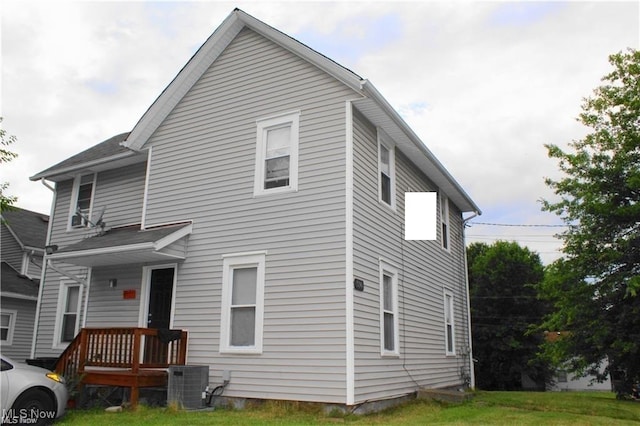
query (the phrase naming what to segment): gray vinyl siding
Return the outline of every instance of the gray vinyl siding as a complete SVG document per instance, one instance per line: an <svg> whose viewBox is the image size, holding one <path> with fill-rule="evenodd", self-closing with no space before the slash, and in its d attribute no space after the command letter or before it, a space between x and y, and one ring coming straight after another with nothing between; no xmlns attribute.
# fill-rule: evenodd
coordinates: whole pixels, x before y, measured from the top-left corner
<svg viewBox="0 0 640 426"><path fill-rule="evenodd" d="M174 323L174 327L189 329L188 363L211 365L211 382L220 382L223 370L231 370L231 382L224 395L273 399L289 399L345 403L345 382L345 100L355 96L352 91L316 68L253 32L245 28L191 89L150 139L152 149L146 223L150 225L189 219L194 221L193 234L189 237L188 258L179 268ZM266 250L266 267L263 353L259 355L232 355L219 353L222 272L222 255ZM256 144L256 120L291 111L300 111L298 192L253 197Z"/></svg>
<svg viewBox="0 0 640 426"><path fill-rule="evenodd" d="M98 173L93 211L97 213L102 207L106 207L103 219L109 227L141 223L145 179L146 173L146 161L125 167Z"/></svg>
<svg viewBox="0 0 640 426"><path fill-rule="evenodd" d="M29 357L31 348L31 343L33 335L34 322L36 307L36 301L34 301L2 297L0 300L1 305L0 311L16 311L16 315L12 343L11 345L1 343L1 348L2 354L8 356L17 361L23 361Z"/></svg>
<svg viewBox="0 0 640 426"><path fill-rule="evenodd" d="M396 148L396 193L397 211L393 211L378 201L378 173L376 128L356 112L354 116L354 277L364 279L365 291L354 293L355 369L355 403L409 393L419 387L446 387L461 383L459 371L465 358L461 355L466 337L466 307L461 229L461 214L452 204L450 208L451 252L441 249L439 228L437 241L405 241L403 233L404 209L404 193L434 191L438 189ZM379 259L383 259L398 270L399 357L382 357L380 347L380 326ZM445 286L454 292L456 337L458 356L445 356L444 309L443 290Z"/></svg>
<svg viewBox="0 0 640 426"><path fill-rule="evenodd" d="M18 272L21 272L23 262L25 257L22 248L13 235L4 224L0 226L0 260L6 262ZM38 279L40 278L41 268L33 262L29 262L27 272L27 276ZM42 257L38 255L33 255L32 258L38 265L42 265Z"/></svg>
<svg viewBox="0 0 640 426"><path fill-rule="evenodd" d="M94 207L94 213L102 206L107 206L103 219L109 227L124 225L141 222L141 217L146 168L145 162L125 167L98 173L95 190ZM36 356L58 356L62 349L52 347L55 323L56 319L58 298L61 280L70 280L47 267L43 284L39 323L36 339ZM84 238L94 235L96 231L89 229L79 229L67 230L72 192L73 180L68 180L56 184L56 192L54 212L52 216L51 243L63 247L80 241ZM89 269L73 265L56 262L57 266L70 273L84 278L90 275ZM85 297L88 295L86 285L82 290L83 299L81 304L82 308L80 321L82 325L84 318ZM108 326L116 315L114 315L101 325ZM96 321L94 325L99 326Z"/></svg>
<svg viewBox="0 0 640 426"><path fill-rule="evenodd" d="M89 297L85 327L138 327L141 295L142 273L142 265L116 265L105 267L96 267L92 269L90 289L88 293ZM123 290L133 290L137 293L135 299L123 299ZM111 278L117 279L117 285L114 289L108 285Z"/></svg>
<svg viewBox="0 0 640 426"><path fill-rule="evenodd" d="M20 245L16 240L12 233L9 231L5 225L0 225L0 257L2 261L6 262L16 270L19 272L21 271L23 251Z"/></svg>
<svg viewBox="0 0 640 426"><path fill-rule="evenodd" d="M34 279L40 279L42 270L41 267L43 261L43 257L38 255L34 255L29 259L31 260L28 265L27 275Z"/></svg>

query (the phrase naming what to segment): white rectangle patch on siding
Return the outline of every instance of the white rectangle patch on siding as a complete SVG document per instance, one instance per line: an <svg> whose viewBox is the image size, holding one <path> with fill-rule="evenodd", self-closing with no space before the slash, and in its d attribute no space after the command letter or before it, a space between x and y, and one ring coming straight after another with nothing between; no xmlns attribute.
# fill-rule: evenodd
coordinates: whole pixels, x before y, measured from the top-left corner
<svg viewBox="0 0 640 426"><path fill-rule="evenodd" d="M436 220L437 192L405 192L405 240L436 240L437 229Z"/></svg>

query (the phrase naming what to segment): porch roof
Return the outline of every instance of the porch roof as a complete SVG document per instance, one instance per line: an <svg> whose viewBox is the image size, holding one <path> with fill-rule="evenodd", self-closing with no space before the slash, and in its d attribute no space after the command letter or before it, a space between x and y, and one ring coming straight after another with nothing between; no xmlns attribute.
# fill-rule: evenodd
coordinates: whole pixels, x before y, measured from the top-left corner
<svg viewBox="0 0 640 426"><path fill-rule="evenodd" d="M192 222L182 222L173 224L144 229L137 225L111 229L101 234L87 238L77 243L62 248L48 256L49 260L90 267L97 266L114 265L163 261L173 260L178 261L186 259L187 247L187 237L192 233Z"/></svg>

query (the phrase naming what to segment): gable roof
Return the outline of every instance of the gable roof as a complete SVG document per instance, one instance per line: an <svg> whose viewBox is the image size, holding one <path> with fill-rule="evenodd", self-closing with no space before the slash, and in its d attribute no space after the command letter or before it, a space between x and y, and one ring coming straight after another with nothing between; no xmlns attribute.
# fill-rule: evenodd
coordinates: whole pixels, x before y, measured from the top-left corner
<svg viewBox="0 0 640 426"><path fill-rule="evenodd" d="M43 250L46 244L46 240L49 218L47 215L15 207L10 210L3 211L2 214L3 223L15 237L22 248L35 249Z"/></svg>
<svg viewBox="0 0 640 426"><path fill-rule="evenodd" d="M241 30L246 27L299 56L331 75L356 91L360 89L361 78L356 74L289 36L240 10L236 8L211 35L186 64L145 113L132 130L124 145L135 150L141 149L149 138L189 90L226 48Z"/></svg>
<svg viewBox="0 0 640 426"><path fill-rule="evenodd" d="M449 198L462 212L475 212L480 214L480 209L394 109L369 81L291 37L236 8L211 35L154 102L137 123L123 144L133 150L140 150L155 131L174 108L241 30L246 27L306 60L362 95L362 98L352 103L374 124L380 127L396 141L399 147Z"/></svg>
<svg viewBox="0 0 640 426"><path fill-rule="evenodd" d="M480 215L480 209L464 190L395 110L369 81L291 37L236 8L232 12L203 44L143 115L129 134L121 134L33 176L30 180L47 179L58 181L71 178L82 170L99 171L99 167L114 168L113 161L128 157L130 162L145 160L140 153L136 156L133 152L142 151L147 141L191 88L231 42L242 29L248 28L302 58L352 89L363 97L352 103L366 118L393 138L399 148L435 183L462 212L474 212ZM115 147L115 143L120 143L122 147Z"/></svg>
<svg viewBox="0 0 640 426"><path fill-rule="evenodd" d="M1 264L0 274L1 278L2 296L36 301L38 294L38 282L20 274L7 263L3 261Z"/></svg>
<svg viewBox="0 0 640 426"><path fill-rule="evenodd" d="M71 178L78 173L82 171L98 171L108 168L113 168L115 163L122 166L145 160L147 158L138 152L121 145L129 135L129 132L116 135L73 156L31 177L30 180L38 180L43 178L54 181L59 181Z"/></svg>

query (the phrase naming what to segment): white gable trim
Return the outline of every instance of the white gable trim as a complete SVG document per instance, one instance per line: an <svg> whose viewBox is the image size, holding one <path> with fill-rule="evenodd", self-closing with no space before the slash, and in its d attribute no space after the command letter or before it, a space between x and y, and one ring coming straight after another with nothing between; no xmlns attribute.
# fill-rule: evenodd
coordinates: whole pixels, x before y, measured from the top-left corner
<svg viewBox="0 0 640 426"><path fill-rule="evenodd" d="M449 194L449 199L463 212L473 212L479 215L481 211L460 185L388 102L368 80L362 80L362 92L366 97L353 102L354 104L363 115L376 126L381 127L399 149L403 153L440 188Z"/></svg>
<svg viewBox="0 0 640 426"><path fill-rule="evenodd" d="M154 102L138 122L122 145L133 150L140 150L155 131L179 102L210 66L220 55L243 28L247 27L305 59L355 90L359 90L361 78L324 56L294 39L236 8L213 33Z"/></svg>
<svg viewBox="0 0 640 426"><path fill-rule="evenodd" d="M149 138L188 91L229 44L244 26L235 11L221 24L200 48L149 108L135 126L126 140L121 144L133 150L140 150Z"/></svg>

